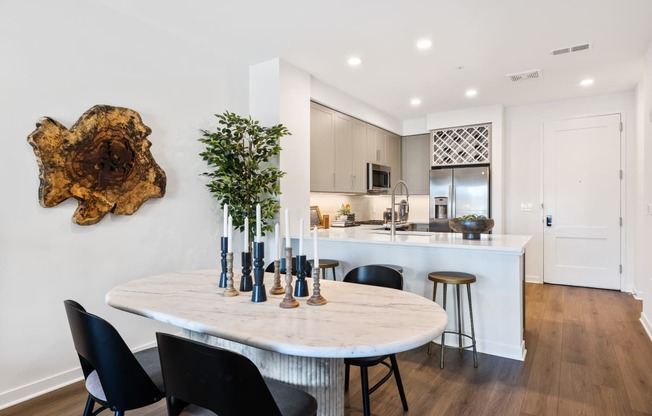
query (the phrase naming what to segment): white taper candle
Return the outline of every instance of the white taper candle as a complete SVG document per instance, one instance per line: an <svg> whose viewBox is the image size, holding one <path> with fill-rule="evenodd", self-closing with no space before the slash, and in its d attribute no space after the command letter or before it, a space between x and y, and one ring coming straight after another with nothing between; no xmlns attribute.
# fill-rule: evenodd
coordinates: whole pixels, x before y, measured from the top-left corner
<svg viewBox="0 0 652 416"><path fill-rule="evenodd" d="M304 254L303 247L303 238L304 226L304 222L303 218L301 218L299 224L299 255L303 255Z"/></svg>
<svg viewBox="0 0 652 416"><path fill-rule="evenodd" d="M228 253L232 253L233 252L232 247L233 240L232 233L232 217L228 215L227 228L228 232L227 233L228 243L227 247L227 251Z"/></svg>
<svg viewBox="0 0 652 416"><path fill-rule="evenodd" d="M316 225L314 228L314 257L313 268L319 268L319 264L318 245L318 228Z"/></svg>
<svg viewBox="0 0 652 416"><path fill-rule="evenodd" d="M256 237L255 242L260 243L261 241L261 208L260 204L256 204Z"/></svg>
<svg viewBox="0 0 652 416"><path fill-rule="evenodd" d="M243 251L248 253L249 251L249 222L248 217L245 217L244 228L244 249Z"/></svg>
<svg viewBox="0 0 652 416"><path fill-rule="evenodd" d="M280 260L280 245L279 236L280 228L279 223L276 223L275 228L275 243L273 251L272 249L273 256L272 260Z"/></svg>
<svg viewBox="0 0 652 416"><path fill-rule="evenodd" d="M285 213L285 244L286 248L291 248L290 232L289 211L290 210L286 208Z"/></svg>
<svg viewBox="0 0 652 416"><path fill-rule="evenodd" d="M223 216L223 237L228 237L228 205L226 204L224 205Z"/></svg>

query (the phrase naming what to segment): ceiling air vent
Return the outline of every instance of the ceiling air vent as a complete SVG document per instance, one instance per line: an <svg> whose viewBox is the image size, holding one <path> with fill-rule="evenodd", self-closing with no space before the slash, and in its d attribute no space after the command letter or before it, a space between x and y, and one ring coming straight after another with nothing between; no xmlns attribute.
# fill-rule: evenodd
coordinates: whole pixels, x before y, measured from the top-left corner
<svg viewBox="0 0 652 416"><path fill-rule="evenodd" d="M550 54L554 56L559 55L583 51L591 49L592 45L591 43L584 43L586 44L581 44L552 50Z"/></svg>
<svg viewBox="0 0 652 416"><path fill-rule="evenodd" d="M531 70L518 73L508 74L506 75L509 79L511 82L515 82L530 79L537 79L542 77L542 72L541 68L536 70Z"/></svg>

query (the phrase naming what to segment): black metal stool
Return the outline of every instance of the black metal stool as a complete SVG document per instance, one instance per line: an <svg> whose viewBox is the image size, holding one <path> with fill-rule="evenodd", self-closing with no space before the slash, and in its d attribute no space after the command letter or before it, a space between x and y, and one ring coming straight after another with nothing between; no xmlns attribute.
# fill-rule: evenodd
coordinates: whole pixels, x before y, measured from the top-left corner
<svg viewBox="0 0 652 416"><path fill-rule="evenodd" d="M457 348L461 354L463 349L473 348L474 367L478 368L478 362L474 326L470 285L476 281L476 277L472 274L460 272L446 271L437 271L428 274L428 279L434 282L433 293L433 301L436 301L437 286L438 282L443 284L443 302L442 307L446 310L447 284L455 285L457 309L457 331L444 331L441 336L441 347L440 368L444 368L445 333L458 335L459 343L459 347L447 347L450 348ZM460 285L466 285L469 305L469 312L471 327L471 335L462 333L461 306ZM464 347L462 337L471 338L472 344ZM431 343L428 344L428 354L431 353Z"/></svg>
<svg viewBox="0 0 652 416"><path fill-rule="evenodd" d="M325 259L319 258L319 266L322 272L322 279L326 279L326 269L331 269L334 282L336 279L336 273L335 268L339 266L339 261L331 259ZM314 259L307 260L314 269Z"/></svg>

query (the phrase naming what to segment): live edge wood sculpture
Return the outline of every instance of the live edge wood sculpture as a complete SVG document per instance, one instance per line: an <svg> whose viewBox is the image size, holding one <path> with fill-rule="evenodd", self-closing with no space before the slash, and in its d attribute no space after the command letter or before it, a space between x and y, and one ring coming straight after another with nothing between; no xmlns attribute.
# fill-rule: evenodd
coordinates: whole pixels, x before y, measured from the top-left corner
<svg viewBox="0 0 652 416"><path fill-rule="evenodd" d="M72 220L79 225L91 225L97 223L109 212L120 215L131 215L149 198L165 196L166 174L156 163L149 150L151 143L146 139L152 130L144 124L139 114L132 109L103 105L96 105L84 113L70 130L50 117L42 117L27 139L34 149L39 169L39 202L42 207L52 207L71 197L77 198L78 206Z"/></svg>

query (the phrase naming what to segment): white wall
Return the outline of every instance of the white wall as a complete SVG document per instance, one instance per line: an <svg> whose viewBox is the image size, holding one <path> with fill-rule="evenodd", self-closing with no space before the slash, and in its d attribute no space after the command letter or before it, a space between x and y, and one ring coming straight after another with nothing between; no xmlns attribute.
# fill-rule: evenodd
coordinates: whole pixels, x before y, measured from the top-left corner
<svg viewBox="0 0 652 416"><path fill-rule="evenodd" d="M39 2L38 10L29 2L3 1L0 10L0 124L3 128L0 144L0 187L3 191L0 218L0 407L81 377L63 306L63 299L72 298L113 323L134 348L154 341L155 329L175 330L105 306L104 295L112 286L128 280L165 271L217 267L217 234L222 214L199 174L207 169L200 157L199 129L216 126L213 114L229 110L244 114L247 110L247 69L236 67L150 27L146 27L93 2L74 0ZM76 205L74 200L48 209L38 206L38 170L35 157L25 139L41 116L50 116L70 127L85 110L98 103L129 107L139 112L151 130L152 154L167 175L167 193L165 198L147 201L132 217L107 215L98 225L80 227L70 220Z"/></svg>
<svg viewBox="0 0 652 416"><path fill-rule="evenodd" d="M643 169L644 175L640 178L642 182L643 198L639 202L639 215L636 225L638 231L636 242L640 256L637 257L637 277L636 281L643 299L643 309L641 321L652 339L652 260L649 249L652 245L652 133L652 43L649 44L645 57L644 64L644 80L641 88L643 111L639 112L642 116L639 121L644 137L639 143L643 146L637 150L643 152L645 156Z"/></svg>
<svg viewBox="0 0 652 416"><path fill-rule="evenodd" d="M624 141L622 163L625 174L623 182L625 237L623 243L624 267L624 290L631 291L633 287L633 258L631 249L633 241L633 207L635 170L633 145L636 131L634 92L627 92L580 99L541 103L507 108L505 114L505 231L509 234L526 234L534 237L527 251L526 277L529 281L542 282L543 276L542 212L539 207L541 202L541 136L543 122L547 121L613 113L622 113L624 126L623 137ZM521 203L532 203L533 211L521 211Z"/></svg>
<svg viewBox="0 0 652 416"><path fill-rule="evenodd" d="M311 96L312 100L346 114L399 135L403 135L403 128L401 120L391 116L351 96L344 92L324 83L313 77L311 79Z"/></svg>

